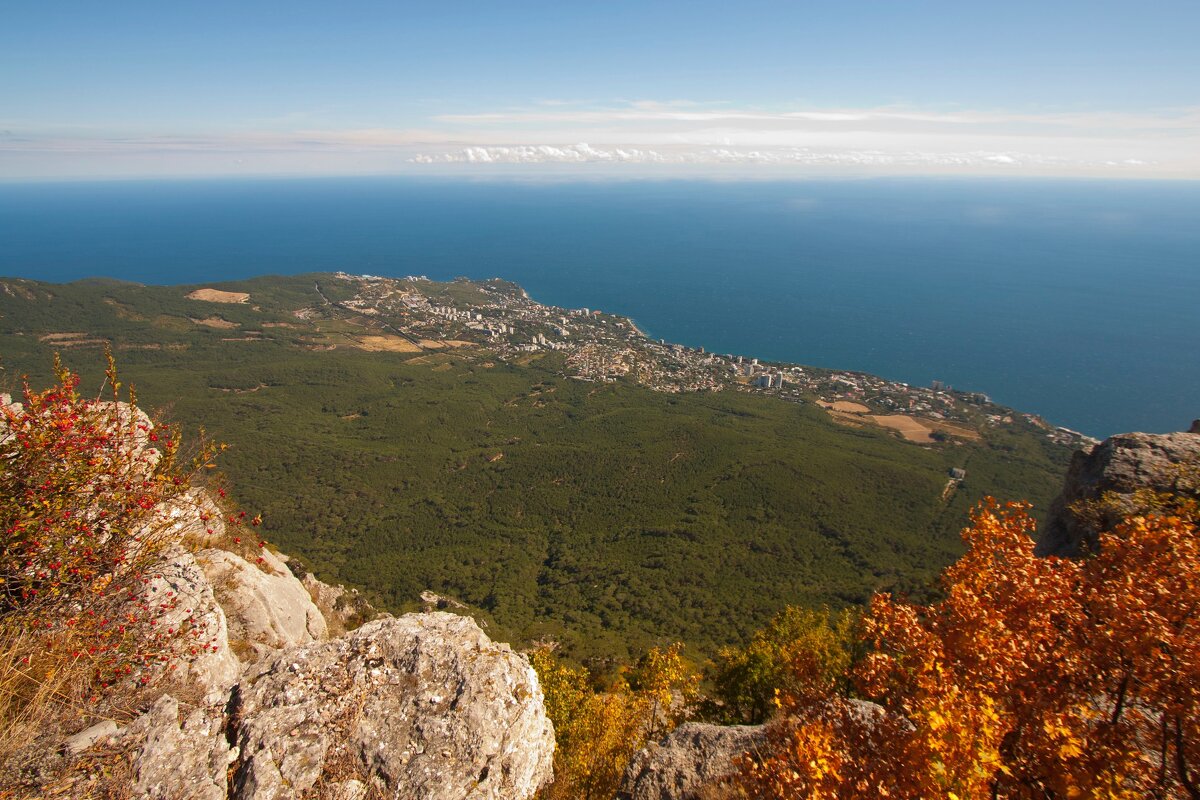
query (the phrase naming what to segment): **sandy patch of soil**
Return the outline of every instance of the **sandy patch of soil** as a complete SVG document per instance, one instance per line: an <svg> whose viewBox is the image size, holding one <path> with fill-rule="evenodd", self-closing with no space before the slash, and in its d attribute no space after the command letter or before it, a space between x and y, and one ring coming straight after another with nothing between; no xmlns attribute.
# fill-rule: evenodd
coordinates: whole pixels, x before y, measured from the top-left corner
<svg viewBox="0 0 1200 800"><path fill-rule="evenodd" d="M862 404L849 401L839 400L831 403L822 403L826 408L845 413L866 414L870 412L870 408Z"/></svg>
<svg viewBox="0 0 1200 800"><path fill-rule="evenodd" d="M67 348L84 346L108 344L108 340L97 338L85 338L89 334L76 332L63 332L46 334L39 337L39 340L57 347Z"/></svg>
<svg viewBox="0 0 1200 800"><path fill-rule="evenodd" d="M356 339L353 346L371 352L420 352L421 348L402 337L389 335L367 335Z"/></svg>
<svg viewBox="0 0 1200 800"><path fill-rule="evenodd" d="M906 440L916 443L926 444L935 442L931 435L933 429L923 422L911 416L897 414L895 415L871 415L870 417L877 425L898 431Z"/></svg>
<svg viewBox="0 0 1200 800"><path fill-rule="evenodd" d="M243 303L248 302L250 295L247 293L223 291L205 288L196 290L186 296L191 299L209 302L230 303Z"/></svg>

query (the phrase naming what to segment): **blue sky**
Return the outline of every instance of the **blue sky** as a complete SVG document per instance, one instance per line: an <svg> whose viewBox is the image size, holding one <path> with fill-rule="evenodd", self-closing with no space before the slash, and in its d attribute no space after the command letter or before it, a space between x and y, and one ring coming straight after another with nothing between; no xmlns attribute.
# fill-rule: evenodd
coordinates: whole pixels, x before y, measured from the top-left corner
<svg viewBox="0 0 1200 800"><path fill-rule="evenodd" d="M1016 174L1094 174L1200 178L1200 2L922 2L918 0L807 2L550 3L242 2L7 3L0 29L0 178L198 174L331 174L560 166L616 172L741 170L773 175L798 171L957 172Z"/></svg>

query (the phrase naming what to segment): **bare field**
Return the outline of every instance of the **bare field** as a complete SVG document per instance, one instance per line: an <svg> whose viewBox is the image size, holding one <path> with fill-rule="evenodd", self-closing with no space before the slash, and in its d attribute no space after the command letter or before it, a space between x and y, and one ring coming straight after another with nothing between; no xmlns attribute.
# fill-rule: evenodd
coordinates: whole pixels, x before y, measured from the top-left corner
<svg viewBox="0 0 1200 800"><path fill-rule="evenodd" d="M371 352L420 352L422 348L402 337L386 335L370 335L356 338L353 346Z"/></svg>
<svg viewBox="0 0 1200 800"><path fill-rule="evenodd" d="M250 296L248 293L222 291L213 289L204 288L195 290L186 296L191 299L209 302L230 303L244 303L248 301Z"/></svg>
<svg viewBox="0 0 1200 800"><path fill-rule="evenodd" d="M866 419L862 415L846 413L828 409L831 418L834 422L851 427L861 428L867 424Z"/></svg>
<svg viewBox="0 0 1200 800"><path fill-rule="evenodd" d="M916 418L906 415L895 414L897 415L871 415L870 419L880 426L895 430L901 434L906 440L916 443L928 444L935 441L931 436L932 428Z"/></svg>

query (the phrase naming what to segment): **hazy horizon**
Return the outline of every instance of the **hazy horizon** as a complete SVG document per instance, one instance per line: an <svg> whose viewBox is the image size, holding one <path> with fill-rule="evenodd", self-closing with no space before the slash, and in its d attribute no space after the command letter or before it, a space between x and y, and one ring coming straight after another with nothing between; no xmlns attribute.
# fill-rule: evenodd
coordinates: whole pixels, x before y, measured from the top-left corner
<svg viewBox="0 0 1200 800"><path fill-rule="evenodd" d="M591 7L535 2L433 8L360 1L333 9L314 1L289 4L285 13L266 3L151 3L138 0L111 7L79 2L9 8L0 35L0 71L10 78L0 90L0 180L101 178L404 175L680 176L746 179L892 175L948 175L1200 179L1200 63L1194 44L1200 6L1187 2L1112 2L1010 3L997 10L941 0L908 4L747 2L734 14L712 2L617 3Z"/></svg>

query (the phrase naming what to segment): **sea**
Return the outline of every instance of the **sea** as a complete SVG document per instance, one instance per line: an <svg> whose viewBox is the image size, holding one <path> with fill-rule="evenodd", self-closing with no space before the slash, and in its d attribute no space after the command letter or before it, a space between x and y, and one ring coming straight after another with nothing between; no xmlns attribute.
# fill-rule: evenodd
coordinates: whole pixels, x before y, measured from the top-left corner
<svg viewBox="0 0 1200 800"><path fill-rule="evenodd" d="M340 270L361 275L510 278L543 303L626 314L651 336L716 352L871 373L920 386L938 380L1095 437L1133 430L1160 432L1184 429L1200 414L1200 181L893 178L795 181L543 180L383 177L359 178L0 183L0 274L60 282L96 275L157 284L209 283L261 275Z"/></svg>

